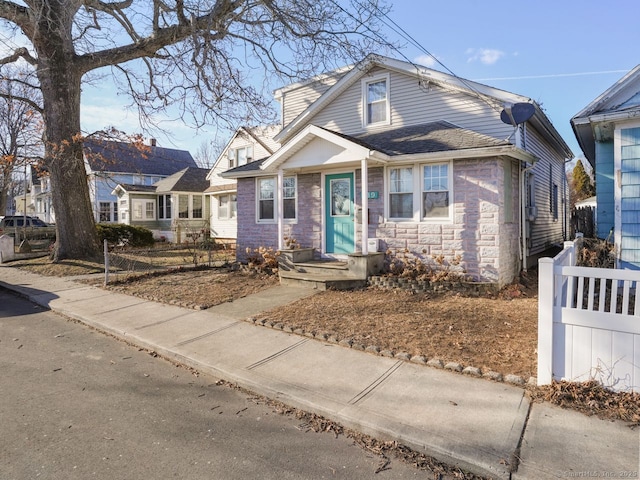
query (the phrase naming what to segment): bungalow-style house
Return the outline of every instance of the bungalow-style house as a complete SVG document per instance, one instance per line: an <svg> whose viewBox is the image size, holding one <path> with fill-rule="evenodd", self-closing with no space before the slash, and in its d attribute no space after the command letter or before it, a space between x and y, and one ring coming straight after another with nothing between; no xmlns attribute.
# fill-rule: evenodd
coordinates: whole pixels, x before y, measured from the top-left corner
<svg viewBox="0 0 640 480"><path fill-rule="evenodd" d="M372 55L358 65L280 89L275 93L282 110L282 128L273 140L282 146L271 155L220 173L221 178L237 180L238 258L244 260L247 250L262 246L283 249L286 237L294 237L300 246L313 248L317 257L342 259L386 250L409 251L426 259L439 255L459 258L466 273L475 279L504 285L512 280L539 253L563 240L566 233L564 161L574 156L539 106L531 99L402 61Z"/></svg>
<svg viewBox="0 0 640 480"><path fill-rule="evenodd" d="M279 144L272 140L279 130L278 126L272 126L250 127L242 127L238 128L213 165L206 179L211 182L205 192L210 200L211 216L211 235L216 238L227 240L235 240L237 236L237 191L235 179L221 178L221 173L233 168L245 165L259 159L263 159L271 155L279 148Z"/></svg>
<svg viewBox="0 0 640 480"><path fill-rule="evenodd" d="M601 238L609 238L612 230L619 268L640 268L640 65L632 70L589 104L571 119L571 124L582 151L595 172L596 194L597 236Z"/></svg>
<svg viewBox="0 0 640 480"><path fill-rule="evenodd" d="M85 164L89 186L90 196L96 222L119 222L117 199L112 193L116 185L121 184L145 186L151 186L160 180L186 168L198 168L189 151L164 148L157 146L154 139L149 146L121 142L91 139L86 139L84 143Z"/></svg>
<svg viewBox="0 0 640 480"><path fill-rule="evenodd" d="M145 227L153 232L154 238L176 243L188 241L194 234L199 238L203 235L208 238L210 229L210 214L208 204L205 200L204 192L209 185L207 178L209 169L189 167L160 180L153 185L118 184L111 193L117 197L118 217L123 224Z"/></svg>

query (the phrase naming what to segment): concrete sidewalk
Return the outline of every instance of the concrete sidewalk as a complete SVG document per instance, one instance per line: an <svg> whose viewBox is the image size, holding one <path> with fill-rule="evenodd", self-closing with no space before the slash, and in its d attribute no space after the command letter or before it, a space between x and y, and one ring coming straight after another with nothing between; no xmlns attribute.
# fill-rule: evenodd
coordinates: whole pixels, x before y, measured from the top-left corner
<svg viewBox="0 0 640 480"><path fill-rule="evenodd" d="M371 354L257 325L244 320L258 313L315 294L314 290L277 286L248 297L203 311L196 311L149 301L88 286L70 279L40 276L0 264L0 285L24 295L37 304L202 371L237 384L257 393L332 419L346 426L382 439L392 439L453 465L492 478L537 479L579 477L637 478L640 464L640 434L622 422L605 421L545 404L531 404L521 388ZM0 318L7 315L0 304Z"/></svg>

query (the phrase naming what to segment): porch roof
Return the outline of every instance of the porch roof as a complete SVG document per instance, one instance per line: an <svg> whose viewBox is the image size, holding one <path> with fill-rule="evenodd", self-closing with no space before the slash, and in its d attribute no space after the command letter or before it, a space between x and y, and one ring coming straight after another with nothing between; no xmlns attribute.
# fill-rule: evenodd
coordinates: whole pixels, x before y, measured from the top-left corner
<svg viewBox="0 0 640 480"><path fill-rule="evenodd" d="M385 163L394 161L413 160L413 156L422 156L450 158L480 157L492 155L510 155L526 161L533 161L533 156L515 147L507 141L462 128L446 121L439 121L430 123L401 127L374 133L367 133L359 135L348 135L311 125L285 145L273 155L221 173L222 177L231 178L250 177L266 173L284 162L308 143L310 138L323 137L328 140L339 141L343 146L347 145L367 153L368 157Z"/></svg>

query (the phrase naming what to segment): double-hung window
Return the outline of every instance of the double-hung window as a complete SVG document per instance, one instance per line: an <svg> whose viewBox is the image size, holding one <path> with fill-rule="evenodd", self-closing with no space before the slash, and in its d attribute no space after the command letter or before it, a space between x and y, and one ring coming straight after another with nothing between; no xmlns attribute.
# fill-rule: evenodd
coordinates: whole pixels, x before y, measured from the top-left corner
<svg viewBox="0 0 640 480"><path fill-rule="evenodd" d="M389 217L396 219L411 219L414 215L413 201L414 191L413 170L413 166L403 167L390 169L389 186Z"/></svg>
<svg viewBox="0 0 640 480"><path fill-rule="evenodd" d="M196 219L203 219L203 196L199 195L192 195L192 203L191 218Z"/></svg>
<svg viewBox="0 0 640 480"><path fill-rule="evenodd" d="M284 182L282 196L283 194L283 218L289 220L296 219L296 177L284 177L283 182Z"/></svg>
<svg viewBox="0 0 640 480"><path fill-rule="evenodd" d="M178 195L178 218L183 219L189 219L189 196L184 194L180 194L182 195Z"/></svg>
<svg viewBox="0 0 640 480"><path fill-rule="evenodd" d="M276 177L272 177L268 178L258 178L258 222L267 222L275 220L275 193Z"/></svg>
<svg viewBox="0 0 640 480"><path fill-rule="evenodd" d="M155 212L156 202L153 200L133 199L131 203L132 207L132 212L131 219L139 221L148 221L155 220Z"/></svg>
<svg viewBox="0 0 640 480"><path fill-rule="evenodd" d="M99 205L99 221L102 222L109 222L111 221L112 203L110 202L100 202Z"/></svg>
<svg viewBox="0 0 640 480"><path fill-rule="evenodd" d="M368 80L363 83L364 126L374 125L379 124L386 125L390 123L389 86L389 76L385 75Z"/></svg>
<svg viewBox="0 0 640 480"><path fill-rule="evenodd" d="M241 147L233 148L229 149L227 154L229 163L229 168L232 168L250 163L253 159L253 146L251 145Z"/></svg>
<svg viewBox="0 0 640 480"><path fill-rule="evenodd" d="M393 221L405 221L409 220L420 221L449 220L451 216L450 200L451 190L451 164L447 162L434 164L415 164L389 168L387 172L388 218Z"/></svg>
<svg viewBox="0 0 640 480"><path fill-rule="evenodd" d="M423 219L442 218L449 218L449 207L450 202L449 195L450 191L449 182L449 163L442 164L438 164L422 165L423 172L422 205L423 209L422 214Z"/></svg>
<svg viewBox="0 0 640 480"><path fill-rule="evenodd" d="M224 220L229 219L233 219L237 217L237 198L236 194L230 194L226 195L222 195L218 197L218 218Z"/></svg>
<svg viewBox="0 0 640 480"><path fill-rule="evenodd" d="M278 208L277 203L278 199L277 184L277 179L274 177L260 178L257 181L257 221L267 223L276 221ZM295 176L284 177L283 181L282 192L278 193L282 196L283 211L281 216L287 221L294 221L297 217L297 180Z"/></svg>
<svg viewBox="0 0 640 480"><path fill-rule="evenodd" d="M158 198L158 219L171 219L171 195L160 195Z"/></svg>

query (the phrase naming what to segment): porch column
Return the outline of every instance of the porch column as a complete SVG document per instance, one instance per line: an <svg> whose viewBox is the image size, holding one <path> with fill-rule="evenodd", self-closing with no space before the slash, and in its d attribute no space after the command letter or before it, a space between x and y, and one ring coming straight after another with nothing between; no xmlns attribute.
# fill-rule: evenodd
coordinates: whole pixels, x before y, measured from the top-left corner
<svg viewBox="0 0 640 480"><path fill-rule="evenodd" d="M361 236L362 244L361 248L363 256L368 254L368 173L367 158L361 160L361 228L362 232Z"/></svg>
<svg viewBox="0 0 640 480"><path fill-rule="evenodd" d="M283 218L283 190L284 178L283 169L278 170L276 190L274 193L277 203L277 219L278 241L278 249L281 250L284 248L284 241Z"/></svg>

